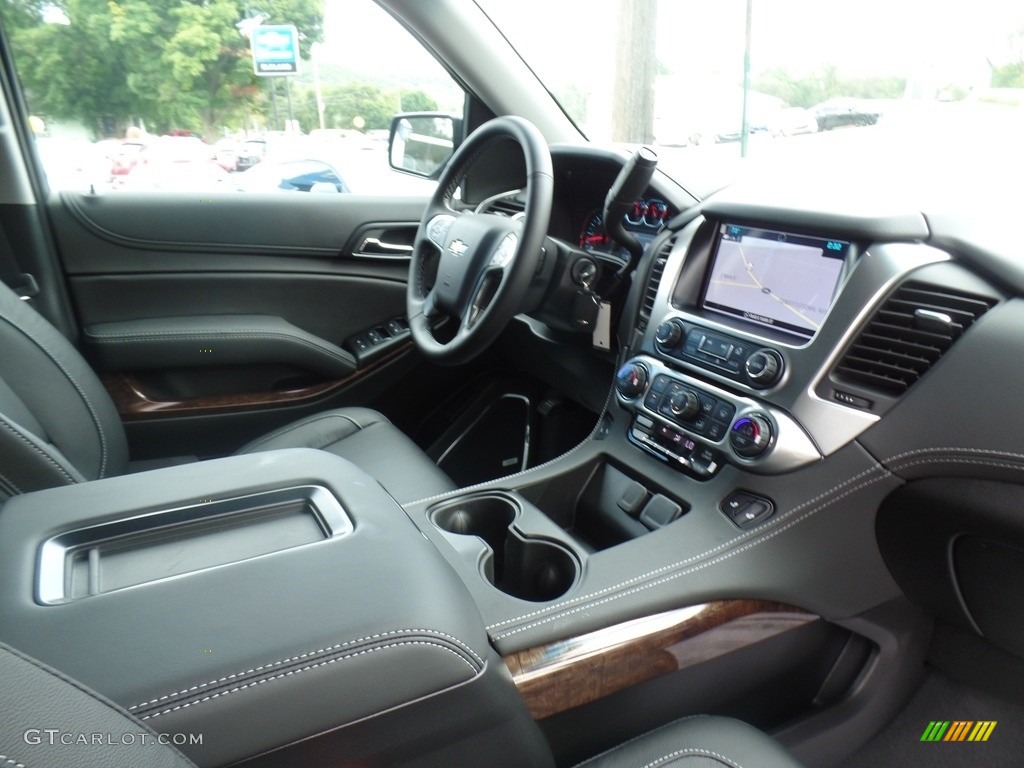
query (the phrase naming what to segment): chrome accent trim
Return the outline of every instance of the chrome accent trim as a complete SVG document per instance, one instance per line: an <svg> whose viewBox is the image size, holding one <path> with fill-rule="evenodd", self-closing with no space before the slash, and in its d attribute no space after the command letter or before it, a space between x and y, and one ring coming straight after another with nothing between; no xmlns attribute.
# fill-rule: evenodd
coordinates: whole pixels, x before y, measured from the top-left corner
<svg viewBox="0 0 1024 768"><path fill-rule="evenodd" d="M352 521L334 494L322 486L309 485L286 488L142 513L58 533L45 540L40 547L36 588L39 601L45 604L58 604L70 601L71 569L75 556L83 552L90 563L89 596L100 593L98 564L103 547L116 548L134 537L145 536L215 520L226 522L250 513L266 512L278 507L285 509L290 505L301 504L311 515L326 539L335 539L349 535L355 529ZM215 565L166 577L173 578L222 566ZM311 542L297 546L308 546L320 542ZM259 554L245 559L266 556Z"/></svg>

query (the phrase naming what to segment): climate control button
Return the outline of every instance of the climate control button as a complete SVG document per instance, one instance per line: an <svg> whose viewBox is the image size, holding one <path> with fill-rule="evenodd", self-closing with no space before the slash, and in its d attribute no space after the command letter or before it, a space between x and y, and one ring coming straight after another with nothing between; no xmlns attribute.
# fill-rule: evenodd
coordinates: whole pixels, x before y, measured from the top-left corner
<svg viewBox="0 0 1024 768"><path fill-rule="evenodd" d="M615 388L621 396L627 399L633 399L642 393L646 387L649 375L645 366L636 362L628 362L619 369L615 378Z"/></svg>
<svg viewBox="0 0 1024 768"><path fill-rule="evenodd" d="M737 455L746 458L754 458L762 454L767 450L771 443L773 435L771 423L765 416L758 414L754 414L739 418L732 426L730 433L730 444Z"/></svg>
<svg viewBox="0 0 1024 768"><path fill-rule="evenodd" d="M685 389L674 393L669 397L668 404L669 408L672 414L679 419L684 420L688 420L697 415L701 409L701 401L698 395L694 391Z"/></svg>

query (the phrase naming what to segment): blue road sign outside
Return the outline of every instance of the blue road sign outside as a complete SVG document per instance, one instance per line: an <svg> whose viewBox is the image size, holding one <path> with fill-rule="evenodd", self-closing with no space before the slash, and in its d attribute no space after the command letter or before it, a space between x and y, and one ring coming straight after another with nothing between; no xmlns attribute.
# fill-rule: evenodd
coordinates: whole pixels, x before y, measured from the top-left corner
<svg viewBox="0 0 1024 768"><path fill-rule="evenodd" d="M251 43L254 71L258 76L273 76L297 74L299 70L299 45L297 28L292 25L259 25L252 30Z"/></svg>

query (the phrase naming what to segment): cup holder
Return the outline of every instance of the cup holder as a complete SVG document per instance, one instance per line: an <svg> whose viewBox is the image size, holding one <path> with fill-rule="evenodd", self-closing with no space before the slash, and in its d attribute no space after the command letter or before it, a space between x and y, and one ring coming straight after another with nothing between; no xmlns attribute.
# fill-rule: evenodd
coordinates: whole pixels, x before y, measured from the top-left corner
<svg viewBox="0 0 1024 768"><path fill-rule="evenodd" d="M565 547L547 540L525 536L513 526L519 511L518 505L510 498L498 495L485 495L461 499L438 508L431 514L434 525L449 533L477 537L485 543L488 549L481 563L481 570L485 578L498 589L514 597L535 602L549 601L564 595L574 584L579 572L577 560Z"/></svg>

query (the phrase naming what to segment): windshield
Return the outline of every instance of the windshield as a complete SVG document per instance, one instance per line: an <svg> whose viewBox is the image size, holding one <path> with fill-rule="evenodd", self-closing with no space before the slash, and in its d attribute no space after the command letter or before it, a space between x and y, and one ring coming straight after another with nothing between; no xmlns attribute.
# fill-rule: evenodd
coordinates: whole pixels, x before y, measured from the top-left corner
<svg viewBox="0 0 1024 768"><path fill-rule="evenodd" d="M855 3L824 3L819 0L729 0L713 3L648 0L519 1L478 0L482 7L590 140L655 144L663 166L677 164L726 166L734 160L784 176L812 169L833 174L869 171L885 181L911 187L919 194L1006 179L1011 168L1023 168L1020 136L1024 135L1024 4L1016 0L981 0L968 4L866 0Z"/></svg>

